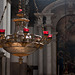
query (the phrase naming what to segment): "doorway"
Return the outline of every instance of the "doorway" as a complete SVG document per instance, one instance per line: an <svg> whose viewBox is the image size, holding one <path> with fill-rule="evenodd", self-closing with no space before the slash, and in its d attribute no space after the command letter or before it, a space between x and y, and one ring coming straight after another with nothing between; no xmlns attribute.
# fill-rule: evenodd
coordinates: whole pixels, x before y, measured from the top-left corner
<svg viewBox="0 0 75 75"><path fill-rule="evenodd" d="M67 74L72 74L70 73L75 74L75 15L73 14L72 14L70 15L65 16L58 21L57 26L57 33L58 31L57 40L57 71L58 75L62 75L66 73Z"/></svg>

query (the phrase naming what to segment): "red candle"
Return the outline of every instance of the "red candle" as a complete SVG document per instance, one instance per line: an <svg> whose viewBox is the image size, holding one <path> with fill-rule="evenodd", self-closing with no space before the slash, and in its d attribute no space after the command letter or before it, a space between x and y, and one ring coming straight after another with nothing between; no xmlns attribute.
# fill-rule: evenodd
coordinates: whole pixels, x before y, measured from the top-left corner
<svg viewBox="0 0 75 75"><path fill-rule="evenodd" d="M21 9L20 8L18 12L21 12L23 10Z"/></svg>
<svg viewBox="0 0 75 75"><path fill-rule="evenodd" d="M23 31L25 32L29 32L29 29L28 28L24 28Z"/></svg>
<svg viewBox="0 0 75 75"><path fill-rule="evenodd" d="M0 33L5 33L5 29L0 29Z"/></svg>
<svg viewBox="0 0 75 75"><path fill-rule="evenodd" d="M43 31L43 35L44 34L48 35L48 31Z"/></svg>
<svg viewBox="0 0 75 75"><path fill-rule="evenodd" d="M48 38L52 38L52 34L50 34L49 33Z"/></svg>

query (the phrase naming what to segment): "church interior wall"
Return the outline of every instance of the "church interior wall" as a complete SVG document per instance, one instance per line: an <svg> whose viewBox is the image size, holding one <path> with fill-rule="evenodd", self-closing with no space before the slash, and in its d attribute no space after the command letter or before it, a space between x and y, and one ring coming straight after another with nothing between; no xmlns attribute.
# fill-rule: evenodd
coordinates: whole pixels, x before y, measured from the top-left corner
<svg viewBox="0 0 75 75"><path fill-rule="evenodd" d="M49 46L44 46L43 50L36 51L36 52L31 55L30 55L27 57L23 57L24 59L24 63L23 63L21 68L23 69L20 69L22 74L23 75L25 75L27 72L28 70L28 74L30 72L31 74L29 75L56 75L57 71L56 73L57 65L57 43L58 42L54 41L53 42L48 45ZM74 2L74 6L72 6L70 9L69 4L70 5L67 1L66 10L65 9L65 3L63 2L64 3L60 4L62 0L60 2L60 0L56 1L57 4L54 3L55 0L50 1L48 0L38 0L38 1L36 0L38 6L39 12L44 14L45 17L47 17L46 20L46 24L48 24L53 25L51 26L55 28L53 30L51 27L47 27L48 30L52 29L51 30L50 32L52 33L57 31L56 30L57 24L60 19L65 16L65 11L66 13L66 15L71 14L75 14L75 13L74 9L75 4ZM9 58L6 60L7 62L6 72L8 72L7 75L18 75L19 73L18 69L19 70L18 57L11 55L10 54L5 52L6 54L6 58ZM32 0L28 0L31 2L29 2L30 4L28 5L32 5L31 10L29 10L34 12L31 12L31 15L29 11L28 12L30 15L30 20L32 20L32 23L30 23L31 25L29 28L31 33L36 33L38 34L37 30L38 32L38 29L40 34L40 29L41 28L37 27L37 20L36 22L34 18L36 17L33 16L36 11L33 3ZM8 16L12 18L12 20L15 18L15 14L17 13L16 10L18 8L16 2L15 4L15 0L10 0L12 1L11 10L12 8L11 13L12 13L11 16ZM11 23L12 26L8 28L6 27L4 28L9 29L9 32L8 30L6 34L10 34L10 30L11 30L11 33L15 32L14 31L14 24L12 21ZM5 22L6 20L7 15L4 20L5 20L3 23L4 25L9 24L7 25L11 24L7 21L8 22ZM4 2L2 2L0 6L2 7L0 7L0 11L1 10L0 15L1 16L3 9L2 10L1 8L3 8L2 3ZM56 35L53 35L53 38L54 36L56 41ZM53 13L53 15L49 15L48 17L48 14L50 14ZM47 18L49 19L50 17L50 21L47 20ZM72 7L74 7L72 10L70 10ZM5 73L1 74L4 75L5 75ZM2 29L2 25L1 23L1 27ZM18 70L16 71L15 71L16 69ZM11 20L10 18L9 21ZM1 48L0 50L2 51ZM63 0L64 2L65 0ZM41 24L40 22L39 24ZM11 28L13 29L11 29L9 28ZM48 53L49 51L49 55ZM60 5L57 5L58 4ZM40 8L41 7L43 8Z"/></svg>

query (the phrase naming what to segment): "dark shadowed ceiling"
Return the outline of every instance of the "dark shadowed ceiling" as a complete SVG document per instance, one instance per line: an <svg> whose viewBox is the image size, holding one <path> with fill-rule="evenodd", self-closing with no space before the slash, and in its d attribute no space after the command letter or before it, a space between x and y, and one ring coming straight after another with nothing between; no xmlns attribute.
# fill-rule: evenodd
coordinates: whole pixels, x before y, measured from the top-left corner
<svg viewBox="0 0 75 75"><path fill-rule="evenodd" d="M33 0L29 0L29 3L27 7L29 8L28 11L29 9L29 13L30 25L33 26L35 19L34 13L36 12L36 8L35 8ZM40 12L49 4L57 0L35 0L36 3L39 11ZM12 13L11 11L12 14L12 18L15 18L18 10L18 4L19 0L11 0L11 6L12 10L11 8Z"/></svg>
<svg viewBox="0 0 75 75"><path fill-rule="evenodd" d="M53 2L57 0L35 0L38 7L40 13L47 5L48 5ZM14 17L17 12L18 6L18 4L19 0L11 0L12 10L12 14ZM35 9L35 7L33 1L34 0L29 0L30 12L34 13Z"/></svg>

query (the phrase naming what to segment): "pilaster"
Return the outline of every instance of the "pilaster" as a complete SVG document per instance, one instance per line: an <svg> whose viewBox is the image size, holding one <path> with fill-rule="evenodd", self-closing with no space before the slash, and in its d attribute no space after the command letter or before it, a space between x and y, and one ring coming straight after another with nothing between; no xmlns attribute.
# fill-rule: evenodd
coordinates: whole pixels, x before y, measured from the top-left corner
<svg viewBox="0 0 75 75"><path fill-rule="evenodd" d="M43 23L43 14L39 13L35 13L35 15L38 19L37 25L38 29L39 36L40 34L42 37L42 27L41 27ZM39 72L38 75L43 75L43 50L40 50L39 48L39 55L38 68Z"/></svg>
<svg viewBox="0 0 75 75"><path fill-rule="evenodd" d="M28 59L27 64L30 66L34 65L33 64L33 57L34 59L33 55L34 53L30 55L29 55L27 59ZM33 34L33 27L29 27L29 33Z"/></svg>
<svg viewBox="0 0 75 75"><path fill-rule="evenodd" d="M10 33L11 20L11 5L8 1L7 5L6 16L6 35L9 35ZM7 75L10 75L10 53L6 52L7 62L7 68L6 70L7 72L6 71ZM6 1L7 1L8 0L6 0Z"/></svg>
<svg viewBox="0 0 75 75"><path fill-rule="evenodd" d="M51 50L52 52L51 47L51 43L49 43L46 48L47 50L47 75L51 75L52 74L51 69L52 69L51 64L52 66L51 59L52 61L51 57L52 58ZM47 27L46 25L47 31L49 31L49 34L51 34L51 26L50 28L51 22L51 15L53 14L48 14L46 13L44 14L46 18L46 23Z"/></svg>
<svg viewBox="0 0 75 75"><path fill-rule="evenodd" d="M6 57L5 57L3 52L0 52L0 57L2 61L1 60L2 66L3 67L0 66L2 68L1 70L2 72L1 71L2 75L5 75L6 71L5 67L6 69Z"/></svg>

